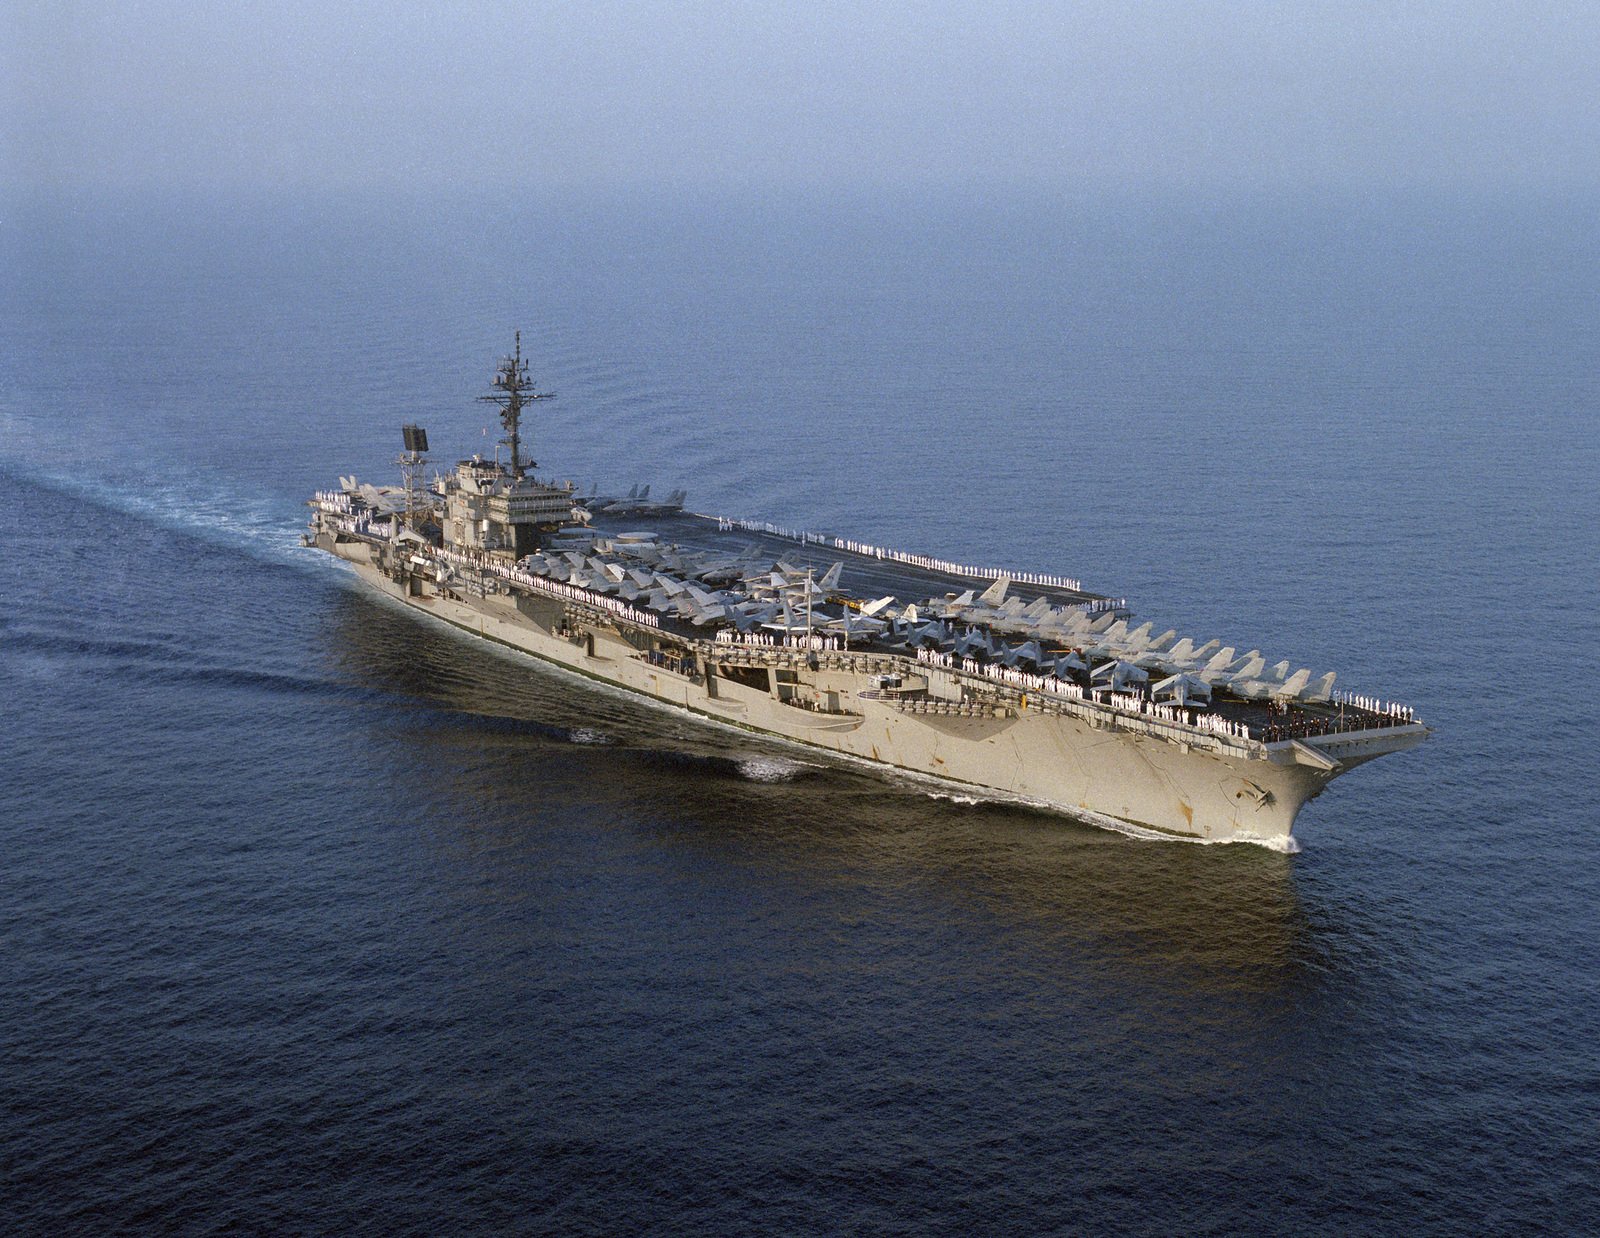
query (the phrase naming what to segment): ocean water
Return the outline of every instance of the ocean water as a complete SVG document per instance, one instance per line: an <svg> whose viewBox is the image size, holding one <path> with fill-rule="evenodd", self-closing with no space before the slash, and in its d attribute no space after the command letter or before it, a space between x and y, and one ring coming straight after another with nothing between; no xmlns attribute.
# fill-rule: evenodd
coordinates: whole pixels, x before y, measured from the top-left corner
<svg viewBox="0 0 1600 1238"><path fill-rule="evenodd" d="M0 535L8 604L0 609L0 1225L8 1232L1055 1233L1578 1233L1600 1217L1600 847L1596 840L1600 326L1593 202L1447 198L1122 201L914 194L855 198L333 198L9 201L0 227ZM387 479L403 421L422 421L442 458L485 445L484 382L518 326L544 388L533 444L543 472L609 486L688 487L692 507L844 532L929 553L1072 573L1182 631L1340 672L1342 685L1410 702L1438 731L1426 747L1352 772L1303 813L1298 854L1131 838L1064 818L950 797L697 726L561 678L400 612L297 543L305 494L344 473Z"/></svg>

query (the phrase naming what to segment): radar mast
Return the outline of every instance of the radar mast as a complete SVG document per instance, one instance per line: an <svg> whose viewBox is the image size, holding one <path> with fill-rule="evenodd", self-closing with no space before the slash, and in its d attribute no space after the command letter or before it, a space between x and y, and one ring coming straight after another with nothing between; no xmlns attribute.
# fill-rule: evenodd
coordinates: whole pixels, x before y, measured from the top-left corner
<svg viewBox="0 0 1600 1238"><path fill-rule="evenodd" d="M422 478L428 449L427 430L417 425L409 423L402 426L404 451L397 461L400 467L405 500L405 525L415 530L419 529L430 509L423 496Z"/></svg>
<svg viewBox="0 0 1600 1238"><path fill-rule="evenodd" d="M501 423L507 432L506 442L511 451L510 472L514 479L522 479L525 468L538 467L535 461L522 461L520 450L520 419L524 406L536 400L553 398L554 392L537 392L529 377L527 362L523 359L520 348L520 329L515 334L515 350L513 356L503 357L492 381L495 392L478 397L479 401L493 403L499 407Z"/></svg>

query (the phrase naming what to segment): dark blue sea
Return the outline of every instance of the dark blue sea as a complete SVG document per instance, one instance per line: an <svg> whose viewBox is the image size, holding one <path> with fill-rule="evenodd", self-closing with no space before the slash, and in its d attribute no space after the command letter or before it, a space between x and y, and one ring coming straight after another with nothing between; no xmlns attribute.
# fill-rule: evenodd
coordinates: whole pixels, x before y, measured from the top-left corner
<svg viewBox="0 0 1600 1238"><path fill-rule="evenodd" d="M1080 199L990 192L813 196L283 195L270 198L8 198L0 221L0 1229L8 1233L1344 1234L1592 1233L1600 1216L1600 707L1599 237L1592 200L1394 196ZM1072 574L1181 632L1340 672L1340 685L1410 703L1437 731L1428 745L1350 773L1301 816L1298 853L1131 838L1056 816L946 798L649 711L456 636L377 599L334 563L297 547L307 493L345 474L390 481L402 421L421 421L441 459L486 447L480 392L518 327L542 387L533 451L546 475L689 490L691 507L834 531L927 553Z"/></svg>

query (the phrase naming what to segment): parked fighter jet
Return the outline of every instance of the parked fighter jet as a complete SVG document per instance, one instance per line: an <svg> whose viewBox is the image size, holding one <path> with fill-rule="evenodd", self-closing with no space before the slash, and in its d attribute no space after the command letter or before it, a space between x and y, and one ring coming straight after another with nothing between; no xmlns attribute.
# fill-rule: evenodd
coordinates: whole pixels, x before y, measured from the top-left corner
<svg viewBox="0 0 1600 1238"><path fill-rule="evenodd" d="M827 619L813 624L815 630L836 634L842 634L847 642L852 639L865 639L882 633L888 626L887 621L857 615L848 607L844 607L840 617Z"/></svg>
<svg viewBox="0 0 1600 1238"><path fill-rule="evenodd" d="M686 497L686 491L681 489L673 491L665 500L650 500L649 495L650 486L646 485L642 489L636 488L629 495L602 503L596 500L590 500L587 505L591 511L596 511L608 515L657 515L674 513L682 510Z"/></svg>

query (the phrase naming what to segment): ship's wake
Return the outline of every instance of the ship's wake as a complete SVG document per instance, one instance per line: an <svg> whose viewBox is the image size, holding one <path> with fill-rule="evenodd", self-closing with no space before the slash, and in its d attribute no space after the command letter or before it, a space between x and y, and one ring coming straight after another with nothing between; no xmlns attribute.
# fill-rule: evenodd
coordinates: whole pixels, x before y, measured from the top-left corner
<svg viewBox="0 0 1600 1238"><path fill-rule="evenodd" d="M11 459L0 459L0 474L70 497L76 502L232 549L260 560L321 572L340 567L327 556L308 552L302 547L298 536L304 523L299 502L261 492L252 492L220 478L191 473L178 480L121 477L99 472L83 475L55 472Z"/></svg>
<svg viewBox="0 0 1600 1238"><path fill-rule="evenodd" d="M739 774L750 782L777 783L791 781L815 768L804 763L773 756L749 756L735 762Z"/></svg>

